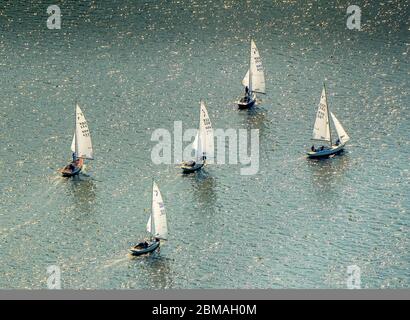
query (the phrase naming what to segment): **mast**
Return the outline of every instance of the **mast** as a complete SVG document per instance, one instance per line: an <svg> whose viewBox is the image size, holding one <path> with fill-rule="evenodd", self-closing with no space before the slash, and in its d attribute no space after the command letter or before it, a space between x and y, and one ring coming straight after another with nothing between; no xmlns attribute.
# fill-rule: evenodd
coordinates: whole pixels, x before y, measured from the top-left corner
<svg viewBox="0 0 410 320"><path fill-rule="evenodd" d="M249 76L249 91L252 97L252 38L251 40L251 52L250 59Z"/></svg>
<svg viewBox="0 0 410 320"><path fill-rule="evenodd" d="M77 106L78 104L76 100L75 107L75 155L77 160L79 156L78 151L79 149L78 145L77 128Z"/></svg>
<svg viewBox="0 0 410 320"><path fill-rule="evenodd" d="M155 183L153 178L152 181L152 194L151 201L152 199L151 210L151 215L150 219L151 223L151 238L152 240L154 233L155 235L154 224L154 216L153 212L154 198L154 183Z"/></svg>
<svg viewBox="0 0 410 320"><path fill-rule="evenodd" d="M200 104L199 102L199 134L201 145L202 143L201 150L202 154L201 155L201 160L203 164L205 164L204 155L204 150L205 152L206 155L206 151L204 149L204 146L206 146L206 135L204 136L202 136L203 132L202 127L203 126L202 123L204 120L202 116L203 111L202 110L202 105L204 104L204 100L201 100ZM205 138L205 142L204 140Z"/></svg>
<svg viewBox="0 0 410 320"><path fill-rule="evenodd" d="M198 141L197 154L199 149L200 153L200 154L197 155L198 158L199 155L199 159L196 159L203 161L203 149L202 144L203 146L203 140L201 127L202 109L202 105L203 101L201 98L200 103L200 115L199 120L198 137Z"/></svg>
<svg viewBox="0 0 410 320"><path fill-rule="evenodd" d="M330 121L330 116L329 105L327 99L327 95L325 83L323 83L325 94L326 103L327 109L328 127L330 140L330 147L332 147L332 135Z"/></svg>

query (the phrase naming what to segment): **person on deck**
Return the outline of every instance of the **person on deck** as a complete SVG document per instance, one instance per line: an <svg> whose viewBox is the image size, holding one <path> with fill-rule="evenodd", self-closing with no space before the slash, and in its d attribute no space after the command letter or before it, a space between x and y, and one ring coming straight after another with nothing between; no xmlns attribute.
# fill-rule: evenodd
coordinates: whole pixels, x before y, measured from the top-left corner
<svg viewBox="0 0 410 320"><path fill-rule="evenodd" d="M340 144L340 139L337 139L336 144L336 146L339 146Z"/></svg>
<svg viewBox="0 0 410 320"><path fill-rule="evenodd" d="M249 101L250 97L249 88L247 85L245 88L245 101Z"/></svg>
<svg viewBox="0 0 410 320"><path fill-rule="evenodd" d="M72 172L75 170L75 166L74 163L70 163L67 168Z"/></svg>
<svg viewBox="0 0 410 320"><path fill-rule="evenodd" d="M194 167L196 163L195 161L191 160L192 161L184 162L183 165L185 166Z"/></svg>

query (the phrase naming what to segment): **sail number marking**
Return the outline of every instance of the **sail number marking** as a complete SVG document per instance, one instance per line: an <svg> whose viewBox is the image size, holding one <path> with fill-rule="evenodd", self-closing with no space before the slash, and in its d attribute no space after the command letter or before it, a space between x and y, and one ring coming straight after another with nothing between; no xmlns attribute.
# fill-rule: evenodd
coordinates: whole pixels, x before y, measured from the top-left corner
<svg viewBox="0 0 410 320"><path fill-rule="evenodd" d="M320 103L319 108L317 115L317 118L322 119L325 117L326 113L326 105L322 103Z"/></svg>

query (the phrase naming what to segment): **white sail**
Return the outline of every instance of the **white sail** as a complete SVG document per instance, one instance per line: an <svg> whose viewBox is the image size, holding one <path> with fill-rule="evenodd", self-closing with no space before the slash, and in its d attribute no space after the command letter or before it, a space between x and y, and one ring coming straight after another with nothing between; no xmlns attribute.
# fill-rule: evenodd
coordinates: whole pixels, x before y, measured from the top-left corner
<svg viewBox="0 0 410 320"><path fill-rule="evenodd" d="M197 160L202 160L205 156L207 160L214 158L214 137L212 125L205 105L203 101L201 101L200 114L200 123L197 146L198 144L197 153Z"/></svg>
<svg viewBox="0 0 410 320"><path fill-rule="evenodd" d="M260 55L258 50L254 41L252 39L251 44L251 53L250 68L244 78L242 82L243 85L248 87L251 92L266 93L264 69Z"/></svg>
<svg viewBox="0 0 410 320"><path fill-rule="evenodd" d="M194 152L195 156L195 159L199 158L198 157L199 141L199 131L198 131L192 144L192 148Z"/></svg>
<svg viewBox="0 0 410 320"><path fill-rule="evenodd" d="M76 152L76 148L75 143L76 142L75 137L75 133L74 133L72 141L71 148L72 152Z"/></svg>
<svg viewBox="0 0 410 320"><path fill-rule="evenodd" d="M350 138L344 129L341 124L333 113L331 113L331 116L337 132L339 140L343 144L347 143L350 139Z"/></svg>
<svg viewBox="0 0 410 320"><path fill-rule="evenodd" d="M146 229L148 233L151 233L152 228L151 224L152 224L151 214L147 223Z"/></svg>
<svg viewBox="0 0 410 320"><path fill-rule="evenodd" d="M327 102L326 95L326 91L324 87L323 89L318 109L314 126L312 139L317 140L329 142L331 141L331 137L328 107Z"/></svg>
<svg viewBox="0 0 410 320"><path fill-rule="evenodd" d="M152 200L152 211L147 226L147 231L151 233L153 237L164 240L167 240L168 234L167 219L164 205L162 197L159 188L154 181L153 187Z"/></svg>
<svg viewBox="0 0 410 320"><path fill-rule="evenodd" d="M249 75L250 71L249 68L245 76L242 81L242 83L244 87L249 87L247 88L251 87L249 85Z"/></svg>
<svg viewBox="0 0 410 320"><path fill-rule="evenodd" d="M77 104L76 109L76 126L71 148L73 152L76 152L77 157L87 159L93 160L93 151L90 132L88 126L86 119L79 106Z"/></svg>

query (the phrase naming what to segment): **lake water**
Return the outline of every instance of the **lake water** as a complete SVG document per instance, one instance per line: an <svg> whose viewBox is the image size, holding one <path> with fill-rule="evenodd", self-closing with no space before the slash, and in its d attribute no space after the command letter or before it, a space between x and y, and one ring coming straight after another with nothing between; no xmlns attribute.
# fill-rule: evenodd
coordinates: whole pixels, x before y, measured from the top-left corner
<svg viewBox="0 0 410 320"><path fill-rule="evenodd" d="M0 8L0 93L0 164L2 168L0 180L0 288L47 288L47 266L60 266L62 288L135 288L152 289L175 288L346 288L347 266L360 267L362 288L408 288L410 284L409 159L410 155L408 6L405 2L382 3L357 1L363 12L361 31L347 29L346 1L217 1L213 0L111 1L58 1L62 14L62 30L49 30L46 25L48 1L37 1L34 5L21 0L4 3ZM258 174L246 177L240 174L241 165L209 165L202 174L183 176L175 165L153 165L151 135L158 127L172 131L175 121L183 121L184 129L197 127L200 98L205 100L214 128L260 129L260 166ZM344 155L321 161L308 161L304 155L311 145L310 139L323 81L327 84L330 106L352 138ZM161 188L168 214L170 235L159 256L134 259L127 257L128 246L145 235L145 226L150 210L151 182L154 177ZM76 99L82 108L89 123L95 151L95 161L87 163L87 176L77 180L65 180L55 171L69 161ZM243 90L240 82L248 68L250 37L257 43L266 71L267 92L253 112L237 111L235 102Z"/></svg>

